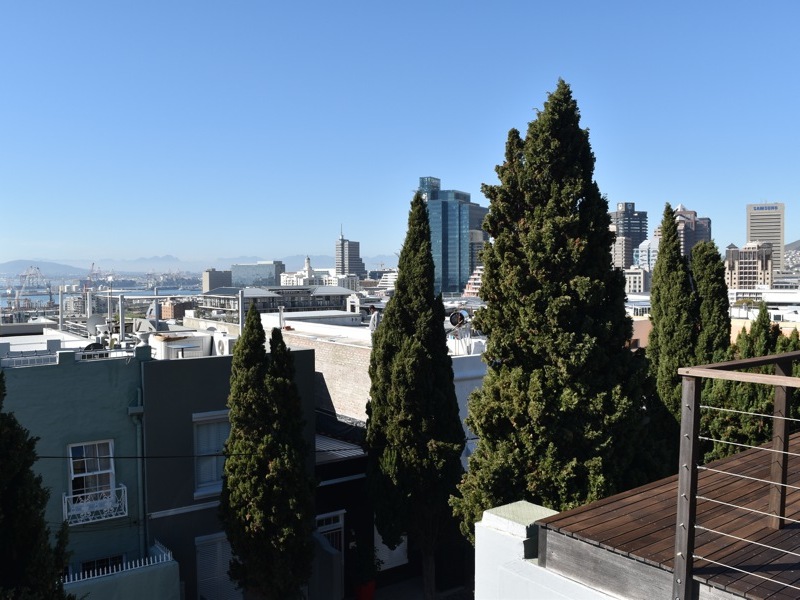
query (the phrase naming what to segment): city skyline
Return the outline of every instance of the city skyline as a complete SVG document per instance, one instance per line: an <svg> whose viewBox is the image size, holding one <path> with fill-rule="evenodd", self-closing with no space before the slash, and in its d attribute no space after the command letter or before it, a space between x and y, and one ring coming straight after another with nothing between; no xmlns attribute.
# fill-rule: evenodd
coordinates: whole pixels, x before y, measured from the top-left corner
<svg viewBox="0 0 800 600"><path fill-rule="evenodd" d="M712 236L721 252L729 243L746 244L746 205L779 201L786 205L786 244L800 239L793 171L800 154L794 143L800 124L790 118L800 87L792 62L800 47L792 29L800 7L781 1L768 12L741 4L647 6L624 2L600 5L583 2L567 7L467 2L380 7L368 4L297 6L246 2L235 7L193 3L116 5L43 3L5 5L0 22L4 93L0 98L0 261L37 260L84 263L168 255L213 266L220 257L257 257L266 261L294 254L331 255L340 231L368 256L397 254L404 238L409 204L420 176L434 176L488 207L479 186L497 182L493 167L502 162L508 129L525 129L562 76L572 87L597 160L595 178L610 207L630 202L649 214L651 235L666 203L683 204L712 220Z"/></svg>

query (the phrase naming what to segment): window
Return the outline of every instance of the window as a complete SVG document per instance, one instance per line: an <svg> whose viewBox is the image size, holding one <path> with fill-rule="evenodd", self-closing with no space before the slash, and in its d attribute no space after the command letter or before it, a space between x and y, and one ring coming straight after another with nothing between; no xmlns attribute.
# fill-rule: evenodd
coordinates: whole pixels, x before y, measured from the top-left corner
<svg viewBox="0 0 800 600"><path fill-rule="evenodd" d="M87 561L83 561L81 564L81 572L84 574L103 574L112 572L118 570L123 566L123 555L115 555L109 557Z"/></svg>
<svg viewBox="0 0 800 600"><path fill-rule="evenodd" d="M228 410L193 414L195 453L195 498L219 494L221 489L224 462L223 449L230 432L230 424L228 420Z"/></svg>
<svg viewBox="0 0 800 600"><path fill-rule="evenodd" d="M113 440L69 445L70 469L70 487L73 503L93 503L113 500L114 481Z"/></svg>
<svg viewBox="0 0 800 600"><path fill-rule="evenodd" d="M202 598L222 600L241 600L243 593L236 588L237 584L229 579L228 570L231 558L231 549L228 541L224 533L219 533L195 538L197 577L197 597Z"/></svg>
<svg viewBox="0 0 800 600"><path fill-rule="evenodd" d="M96 521L127 516L127 486L115 483L114 450L113 440L104 440L69 445L67 449L69 460L69 494L63 493L62 504L64 519L70 526L79 525Z"/></svg>

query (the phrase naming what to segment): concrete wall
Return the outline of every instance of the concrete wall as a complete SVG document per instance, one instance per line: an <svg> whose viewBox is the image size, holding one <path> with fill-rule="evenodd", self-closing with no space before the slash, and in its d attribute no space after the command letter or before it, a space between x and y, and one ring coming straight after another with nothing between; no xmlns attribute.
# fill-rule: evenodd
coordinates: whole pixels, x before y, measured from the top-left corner
<svg viewBox="0 0 800 600"><path fill-rule="evenodd" d="M178 577L178 565L174 560L163 563L140 567L132 570L69 584L65 586L65 591L79 598L84 598L110 600L140 600L146 598L162 600L181 600L181 595Z"/></svg>
<svg viewBox="0 0 800 600"><path fill-rule="evenodd" d="M475 525L475 600L486 600L533 599L546 598L552 600L608 600L610 597L538 566L537 560L538 546L538 528L534 523L538 520L553 515L555 511L521 501L512 504L484 511L483 520Z"/></svg>

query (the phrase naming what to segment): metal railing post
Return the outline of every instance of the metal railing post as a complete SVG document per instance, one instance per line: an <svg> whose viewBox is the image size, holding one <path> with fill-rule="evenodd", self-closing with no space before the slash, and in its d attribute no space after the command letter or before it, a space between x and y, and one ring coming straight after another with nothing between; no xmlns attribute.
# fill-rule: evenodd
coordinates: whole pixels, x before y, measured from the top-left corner
<svg viewBox="0 0 800 600"><path fill-rule="evenodd" d="M691 600L693 590L693 557L694 551L697 483L698 439L701 381L695 377L683 376L682 381L680 452L678 480L678 497L676 525L676 537L673 578L673 597L677 600Z"/></svg>
<svg viewBox="0 0 800 600"><path fill-rule="evenodd" d="M771 460L769 511L771 515L769 519L769 526L774 529L781 529L786 515L786 491L789 441L787 424L788 410L787 402L788 390L786 386L775 386L772 445L773 451ZM776 375L791 376L792 370L792 361L776 361L775 369Z"/></svg>

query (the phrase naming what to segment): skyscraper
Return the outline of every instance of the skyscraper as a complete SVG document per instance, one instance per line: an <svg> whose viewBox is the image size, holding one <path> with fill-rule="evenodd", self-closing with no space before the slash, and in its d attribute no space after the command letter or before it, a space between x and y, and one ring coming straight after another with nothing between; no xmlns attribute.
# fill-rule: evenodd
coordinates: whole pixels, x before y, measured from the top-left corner
<svg viewBox="0 0 800 600"><path fill-rule="evenodd" d="M784 203L765 203L761 204L748 204L746 208L747 212L747 242L769 242L772 246L772 266L774 270L782 270L784 266L784 242L785 208Z"/></svg>
<svg viewBox="0 0 800 600"><path fill-rule="evenodd" d="M630 239L630 246L634 248L638 247L644 240L648 239L648 217L646 211L635 211L635 203L617 203L617 210L609 213L611 220L611 225L616 227L616 231L617 237L626 237ZM630 263L623 266L626 267L630 266Z"/></svg>
<svg viewBox="0 0 800 600"><path fill-rule="evenodd" d="M741 249L732 244L726 248L725 263L725 282L729 289L756 289L760 286L771 287L773 270L773 248L769 242L751 241L744 245Z"/></svg>
<svg viewBox="0 0 800 600"><path fill-rule="evenodd" d="M363 261L360 257L360 243L358 242L345 239L342 232L336 243L335 254L335 271L336 275L356 275L360 278L366 277L367 272Z"/></svg>
<svg viewBox="0 0 800 600"><path fill-rule="evenodd" d="M487 208L471 202L470 194L455 190L442 190L440 179L433 177L420 177L419 189L427 204L431 230L431 241L435 272L434 284L436 292L451 293L461 293L476 265L475 255L470 250L476 247L477 233L471 237L470 232L477 232L485 241L489 236L481 228L482 220L488 212Z"/></svg>
<svg viewBox="0 0 800 600"><path fill-rule="evenodd" d="M678 236L682 255L691 260L691 250L699 242L711 240L711 219L707 217L697 217L697 212L692 210L687 209L684 205L678 204L674 211L675 219L678 231ZM661 229L660 225L655 230L654 237L661 238Z"/></svg>

